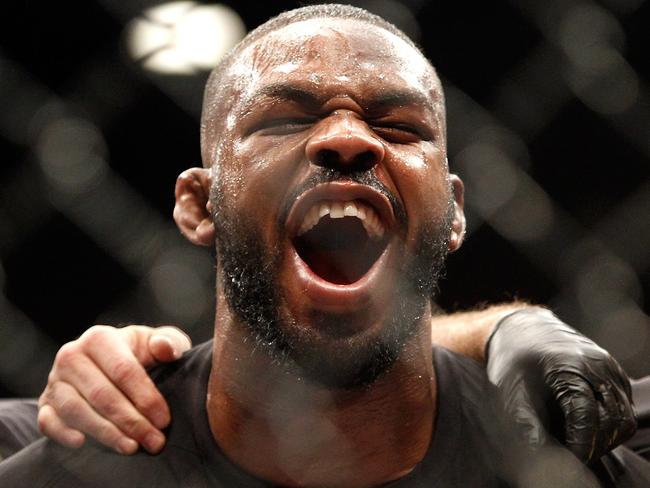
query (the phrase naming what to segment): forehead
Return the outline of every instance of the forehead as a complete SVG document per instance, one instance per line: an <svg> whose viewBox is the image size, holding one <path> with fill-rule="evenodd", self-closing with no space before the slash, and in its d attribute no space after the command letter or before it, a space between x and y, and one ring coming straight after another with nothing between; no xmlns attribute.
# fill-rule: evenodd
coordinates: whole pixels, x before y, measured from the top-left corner
<svg viewBox="0 0 650 488"><path fill-rule="evenodd" d="M381 28L365 22L347 19L310 19L287 25L268 34L245 49L231 68L230 74L234 92L244 99L265 84L294 82L298 84L308 84L323 90L340 90L342 94L400 88L420 92L435 104L441 96L439 81L429 62L415 49L401 38Z"/></svg>

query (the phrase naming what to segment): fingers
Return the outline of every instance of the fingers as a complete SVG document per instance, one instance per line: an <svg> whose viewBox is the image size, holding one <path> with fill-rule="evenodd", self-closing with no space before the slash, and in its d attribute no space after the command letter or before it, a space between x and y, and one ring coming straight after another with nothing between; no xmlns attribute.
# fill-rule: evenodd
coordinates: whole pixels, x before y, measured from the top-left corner
<svg viewBox="0 0 650 488"><path fill-rule="evenodd" d="M547 436L546 431L537 413L524 382L520 381L514 387L506 399L506 410L515 421L519 435L525 439L530 447L536 449L547 443Z"/></svg>
<svg viewBox="0 0 650 488"><path fill-rule="evenodd" d="M632 437L635 433L637 429L637 417L636 412L631 400L632 396L624 391L617 388L614 389L618 401L619 417L621 422L618 429L619 434L616 439L616 445L623 443Z"/></svg>
<svg viewBox="0 0 650 488"><path fill-rule="evenodd" d="M602 384L597 387L596 398L598 402L599 420L599 428L597 432L592 459L598 459L613 446L615 446L620 433L619 426L621 420L618 405L618 400L614 392L608 384Z"/></svg>
<svg viewBox="0 0 650 488"><path fill-rule="evenodd" d="M590 381L577 374L565 373L559 375L553 386L559 405L564 417L566 445L576 456L585 462L592 462L633 435L636 429L636 420L633 407L624 389L617 384L594 378ZM616 379L613 375L609 379Z"/></svg>
<svg viewBox="0 0 650 488"><path fill-rule="evenodd" d="M599 416L599 427L596 438L594 453L591 459L597 459L610 450L626 440L633 435L636 429L636 421L633 408L625 392L616 386L605 383L598 386L595 396L598 402Z"/></svg>
<svg viewBox="0 0 650 488"><path fill-rule="evenodd" d="M560 373L557 378L552 388L554 392L560 409L564 417L566 446L581 460L588 462L592 459L595 452L597 434L599 427L599 410L594 393L588 383L579 376L568 373Z"/></svg>
<svg viewBox="0 0 650 488"><path fill-rule="evenodd" d="M616 440L616 445L624 442L633 436L637 429L637 415L632 400L633 396L630 381L626 374L617 362L611 365L614 371L611 375L616 381L613 382L612 388L616 401L619 414L620 424L618 428L619 435Z"/></svg>
<svg viewBox="0 0 650 488"><path fill-rule="evenodd" d="M157 452L164 446L164 435L158 430L168 425L170 418L168 406L134 353L149 364L156 364L156 360L149 351L149 341L153 328L134 326L121 329L95 325L78 339L63 346L57 355L46 389L39 402L40 407L48 405L55 410L56 417L48 409L44 409L41 419L43 432L57 440L64 436L63 443L67 445L78 442L68 429L84 432L120 452L132 452L138 441L150 452ZM171 347L183 348L183 339L174 338L179 332L166 332L179 344ZM106 423L116 424L109 428ZM73 441L67 442L70 435Z"/></svg>
<svg viewBox="0 0 650 488"><path fill-rule="evenodd" d="M141 444L150 452L158 452L164 444L164 437L134 406L99 369L96 364L84 357L79 359L77 370L67 371L61 374L61 380L54 385L62 384L75 385L74 390L89 404L89 408L104 419L112 423L125 435ZM73 413L64 418L65 422L70 426L88 433L94 437L93 432L85 430L86 426L97 419L97 415L89 417L77 418L72 414L87 415L87 410L78 408ZM115 443L110 443L111 447L115 447ZM65 394L66 389L60 394ZM62 417L64 412L59 412Z"/></svg>
<svg viewBox="0 0 650 488"><path fill-rule="evenodd" d="M132 452L138 441L150 452L157 452L163 447L165 439L160 431L170 423L170 413L166 402L144 368L176 359L191 346L191 341L183 332L174 327L162 327L155 329L143 326L131 326L120 329L104 326L94 326L76 340L63 346L57 355L46 389L39 401L41 429L44 433L65 445L73 447L83 444L83 432L121 452Z"/></svg>
<svg viewBox="0 0 650 488"><path fill-rule="evenodd" d="M42 425L43 432L48 436L50 432L56 435L64 432L70 434L72 429L66 426L72 425L87 433L102 443L124 454L131 454L137 450L138 445L134 440L127 437L116 427L92 409L81 395L71 386L64 382L54 382L49 388L47 403L39 410L39 426ZM62 439L66 441L64 434Z"/></svg>
<svg viewBox="0 0 650 488"><path fill-rule="evenodd" d="M84 367L93 368L85 358L77 358L77 364L71 379L82 382L80 386L89 395L90 384L96 385L95 390L102 393L96 394L88 399L98 411L107 413L116 419L123 419L127 424L117 426L126 431L132 429L130 424L134 421L131 404L154 426L159 429L166 427L171 419L167 404L146 371L135 356L129 344L122 340L117 340L109 331L105 333L97 333L88 339L86 348L87 358L97 366L92 376L81 371ZM148 343L142 345L138 342L135 349L148 348ZM115 385L115 389L108 389L107 382ZM156 435L151 427L149 434ZM136 422L139 426L142 422Z"/></svg>
<svg viewBox="0 0 650 488"><path fill-rule="evenodd" d="M542 401L537 411L543 412L545 408L551 416L558 407L564 418L564 436L567 447L581 460L589 462L634 434L636 421L631 401L629 380L614 358L606 351L589 339L562 322L549 312L543 313L530 309L514 312L500 321L498 332L491 337L487 368L490 379L497 385L507 385L522 376L532 384L539 384ZM550 404L546 399L556 399L555 405ZM549 430L554 433L558 428L551 425Z"/></svg>
<svg viewBox="0 0 650 488"><path fill-rule="evenodd" d="M41 407L38 412L37 420L39 431L44 435L50 438L56 442L64 446L75 449L81 447L85 441L85 437L83 433L77 430L68 427L60 418L52 407L46 404Z"/></svg>
<svg viewBox="0 0 650 488"><path fill-rule="evenodd" d="M154 329L149 338L148 344L149 350L152 356L156 361L165 362L173 361L179 358L183 353L191 348L192 344L191 340L189 336L176 327L170 326L165 326Z"/></svg>

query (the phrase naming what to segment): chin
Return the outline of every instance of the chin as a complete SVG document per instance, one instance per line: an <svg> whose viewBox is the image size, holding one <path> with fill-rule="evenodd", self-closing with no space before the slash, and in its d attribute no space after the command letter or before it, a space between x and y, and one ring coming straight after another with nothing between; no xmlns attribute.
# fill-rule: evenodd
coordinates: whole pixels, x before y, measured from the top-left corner
<svg viewBox="0 0 650 488"><path fill-rule="evenodd" d="M259 222L242 214L215 216L215 227L220 230L217 234L217 252L220 262L222 286L229 307L238 320L247 326L258 347L267 351L274 360L309 381L339 388L352 388L371 384L399 358L405 346L423 323L423 317L432 297L448 249L449 219L420 228L415 239L415 249L405 249L407 223L404 211L380 189L347 180L313 185L292 201L275 234L265 234L259 230Z"/></svg>
<svg viewBox="0 0 650 488"><path fill-rule="evenodd" d="M335 313L312 310L307 317L300 319L285 310L277 325L276 337L272 347L281 350L284 364L289 368L299 373L304 380L329 387L347 389L369 386L390 368L400 357L407 344L424 325L422 319L429 303L428 299L419 295L400 296L399 299L381 309L374 308L372 314L366 309Z"/></svg>

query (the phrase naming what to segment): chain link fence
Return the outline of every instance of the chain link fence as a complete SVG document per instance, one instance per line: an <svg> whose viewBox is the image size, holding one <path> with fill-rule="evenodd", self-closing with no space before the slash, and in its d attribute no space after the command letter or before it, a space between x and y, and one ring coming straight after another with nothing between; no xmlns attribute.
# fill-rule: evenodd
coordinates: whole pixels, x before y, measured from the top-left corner
<svg viewBox="0 0 650 488"><path fill-rule="evenodd" d="M174 177L186 167L199 165L198 117L207 63L167 32L208 4L186 2L182 10L155 10L157 3L92 0L85 2L7 2L0 37L0 285L0 394L7 396L35 395L40 391L57 347L94 323L180 324L197 342L211 336L214 305L214 256L183 241L171 219ZM418 42L437 67L447 94L450 165L466 182L469 229L465 248L450 258L447 276L441 284L441 305L451 310L515 298L548 304L565 320L609 349L634 376L650 374L650 322L646 295L650 292L650 99L648 79L648 3L642 0L443 2L424 0L369 0L354 2L395 22ZM282 10L299 6L293 1L263 6L252 2L222 2L221 24L250 29ZM134 33L159 39L153 48L134 48ZM155 64L174 58L176 69ZM190 58L178 61L182 47Z"/></svg>

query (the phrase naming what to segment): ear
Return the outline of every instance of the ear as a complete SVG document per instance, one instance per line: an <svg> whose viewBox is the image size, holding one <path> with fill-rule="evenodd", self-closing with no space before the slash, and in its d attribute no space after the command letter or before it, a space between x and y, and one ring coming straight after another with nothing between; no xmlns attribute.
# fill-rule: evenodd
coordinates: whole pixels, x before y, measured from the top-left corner
<svg viewBox="0 0 650 488"><path fill-rule="evenodd" d="M454 197L454 216L452 224L451 233L449 244L449 249L451 253L459 249L464 239L466 228L466 221L464 213L464 185L461 179L455 174L450 174L450 180Z"/></svg>
<svg viewBox="0 0 650 488"><path fill-rule="evenodd" d="M209 246L213 244L215 239L215 229L209 207L209 195L211 184L210 170L206 168L190 168L179 175L175 188L175 205L173 215L180 232L191 242L196 245Z"/></svg>

